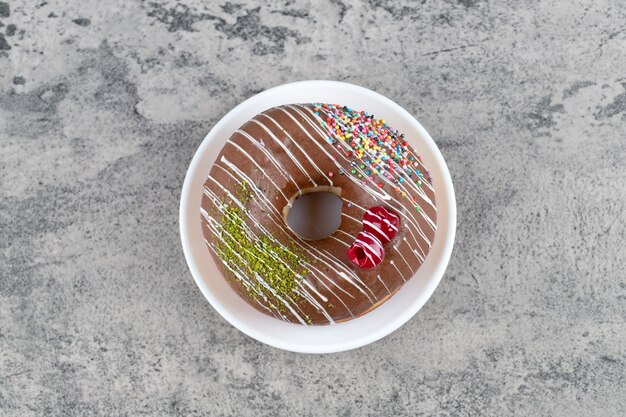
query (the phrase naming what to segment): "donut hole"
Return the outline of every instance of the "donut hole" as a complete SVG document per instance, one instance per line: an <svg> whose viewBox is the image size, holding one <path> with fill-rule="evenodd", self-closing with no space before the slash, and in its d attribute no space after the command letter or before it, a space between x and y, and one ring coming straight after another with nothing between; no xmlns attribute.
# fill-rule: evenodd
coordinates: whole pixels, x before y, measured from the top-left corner
<svg viewBox="0 0 626 417"><path fill-rule="evenodd" d="M341 215L343 202L339 196L340 190L325 187L323 190L312 189L295 197L292 202L290 207L286 208L286 221L290 229L301 238L307 240L320 240L326 238L334 233L339 227L341 223ZM330 191L325 191L325 189L331 189Z"/></svg>

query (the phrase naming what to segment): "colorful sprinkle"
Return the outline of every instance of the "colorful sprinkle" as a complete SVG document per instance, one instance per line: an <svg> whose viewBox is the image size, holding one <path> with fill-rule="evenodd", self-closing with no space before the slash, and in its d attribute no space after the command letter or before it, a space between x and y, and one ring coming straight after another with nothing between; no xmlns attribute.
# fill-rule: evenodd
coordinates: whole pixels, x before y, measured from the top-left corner
<svg viewBox="0 0 626 417"><path fill-rule="evenodd" d="M389 126L384 119L376 119L375 116L363 111L356 111L346 106L323 104L314 104L314 111L319 119L323 122L324 131L345 157L350 160L351 173L360 179L370 181L362 183L383 188L384 181L395 182L393 188L398 195L405 197L411 201L414 197L412 192L425 178L430 181L429 173L422 174L419 169L422 157L413 153L405 136ZM409 187L405 187L404 183L410 181Z"/></svg>

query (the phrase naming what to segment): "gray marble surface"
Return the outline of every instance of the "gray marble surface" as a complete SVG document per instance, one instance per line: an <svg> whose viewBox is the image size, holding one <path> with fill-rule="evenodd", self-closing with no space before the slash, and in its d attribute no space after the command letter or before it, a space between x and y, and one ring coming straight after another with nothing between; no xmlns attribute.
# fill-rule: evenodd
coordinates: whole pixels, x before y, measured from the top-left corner
<svg viewBox="0 0 626 417"><path fill-rule="evenodd" d="M0 416L192 415L233 416L626 416L626 2L605 0L519 1L430 1L347 0L254 2L79 0L0 1ZM362 85L389 96L412 112L431 133L447 159L457 192L459 217L457 241L448 271L430 301L408 324L382 341L351 352L321 356L296 354L272 349L246 337L223 320L202 297L186 267L178 237L178 201L184 174L194 151L213 124L238 102L271 86L302 79L338 79Z"/></svg>

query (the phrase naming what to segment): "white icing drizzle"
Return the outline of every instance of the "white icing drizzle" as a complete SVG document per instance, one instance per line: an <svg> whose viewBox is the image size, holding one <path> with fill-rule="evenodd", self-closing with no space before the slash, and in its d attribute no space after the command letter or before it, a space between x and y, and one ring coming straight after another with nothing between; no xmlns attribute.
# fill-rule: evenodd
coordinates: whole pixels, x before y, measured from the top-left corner
<svg viewBox="0 0 626 417"><path fill-rule="evenodd" d="M369 214L377 218L387 224L387 226L391 228L397 232L398 230L399 229L386 218L375 213L376 212L370 211L370 213ZM382 233L384 233L382 230L377 227L375 227L370 221L370 224Z"/></svg>
<svg viewBox="0 0 626 417"><path fill-rule="evenodd" d="M351 284L356 288L370 300L374 305L374 303L368 294L359 286L345 273L341 271L338 274L345 280Z"/></svg>
<svg viewBox="0 0 626 417"><path fill-rule="evenodd" d="M381 281L381 283L385 288L387 290L388 294L391 294L391 292L385 283L381 278L380 275L377 275L377 278L380 283Z"/></svg>
<svg viewBox="0 0 626 417"><path fill-rule="evenodd" d="M371 222L367 220L363 220L363 224L367 225L372 228L379 232L381 235L385 235L385 232L376 225L376 224ZM397 228L394 229L397 231Z"/></svg>
<svg viewBox="0 0 626 417"><path fill-rule="evenodd" d="M341 215L354 221L361 225L362 221L349 215L346 213L342 212Z"/></svg>
<svg viewBox="0 0 626 417"><path fill-rule="evenodd" d="M404 282L406 282L406 278L404 276L395 264L395 263L392 259L389 263L394 266L398 273L402 278Z"/></svg>
<svg viewBox="0 0 626 417"><path fill-rule="evenodd" d="M264 129L267 134L273 139L275 143L279 145L283 151L287 154L294 164L302 173L306 175L314 187L318 185L310 175L304 168L297 158L293 154L272 132L265 124L260 121L256 119L250 120L255 123ZM264 114L261 115L268 117Z"/></svg>
<svg viewBox="0 0 626 417"><path fill-rule="evenodd" d="M401 258L407 266L413 275L415 273L413 270L413 269L404 256L397 246L399 244L395 244L397 245L392 246L393 248Z"/></svg>
<svg viewBox="0 0 626 417"><path fill-rule="evenodd" d="M328 237L330 238L337 241L342 244L346 246L347 247L351 246L349 245L351 244L347 243L340 239L335 236L332 235Z"/></svg>
<svg viewBox="0 0 626 417"><path fill-rule="evenodd" d="M253 157L237 144L229 141L227 143L239 149L241 153L242 153L257 167L259 171L263 173L264 175L284 198L287 203L289 203L289 199L284 193L269 176L265 174L265 170L261 167ZM229 163L229 167L233 168L234 164ZM222 162L227 163L224 161L225 157L222 157ZM254 184L254 181L249 183Z"/></svg>
<svg viewBox="0 0 626 417"><path fill-rule="evenodd" d="M291 304L286 301L270 286L257 274L255 277L259 283L271 292L273 296L282 302L286 307L298 320L302 324L307 325L306 321L299 315L291 305ZM294 304L292 300L293 305Z"/></svg>
<svg viewBox="0 0 626 417"><path fill-rule="evenodd" d="M353 296L348 292L340 286L333 280L331 280L317 268L311 264L312 265L309 265L310 268L315 270L316 271L320 274L319 276L313 275L314 276L320 280L320 283L330 290L329 291L339 300L342 301L342 299L338 296L329 288L326 285L320 278L320 277L324 277L325 278L334 286L349 297L353 299L354 299L354 296Z"/></svg>
<svg viewBox="0 0 626 417"><path fill-rule="evenodd" d="M378 255L378 251L376 247L372 245L372 243L380 245L379 247L382 248L382 245L377 237L371 233L367 231L363 230L357 236L355 243L358 243L362 246L366 247L368 250L364 251L367 258L372 261L373 264L377 265L382 259L380 255ZM371 242L366 241L361 237L367 237ZM375 259L371 256L375 256Z"/></svg>
<svg viewBox="0 0 626 417"><path fill-rule="evenodd" d="M289 172L280 164L273 154L268 151L259 141L255 139L243 130L235 131L243 136L256 146L277 169L280 174L287 180L292 182L296 188L300 191L300 188ZM231 139L228 141L232 143Z"/></svg>
<svg viewBox="0 0 626 417"><path fill-rule="evenodd" d="M323 172L319 167L301 147L286 130L282 129L285 134L294 144L301 152L305 157L318 172L319 173L326 178L330 185L332 186L332 180L327 175L327 173ZM278 122L270 116L264 113L262 115L270 120L274 123L280 128L282 128Z"/></svg>

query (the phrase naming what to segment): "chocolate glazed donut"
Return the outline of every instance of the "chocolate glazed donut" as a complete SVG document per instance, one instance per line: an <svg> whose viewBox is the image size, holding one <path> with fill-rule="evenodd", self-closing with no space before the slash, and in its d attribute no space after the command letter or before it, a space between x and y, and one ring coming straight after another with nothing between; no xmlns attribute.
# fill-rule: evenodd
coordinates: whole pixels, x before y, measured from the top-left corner
<svg viewBox="0 0 626 417"><path fill-rule="evenodd" d="M403 135L372 115L343 106L324 104L294 104L272 108L254 117L233 134L221 151L204 185L201 209L201 222L206 243L220 270L235 292L260 312L293 323L321 325L346 321L363 315L385 302L412 277L427 257L436 232L436 214L435 197L430 176L420 157L406 142ZM341 226L328 237L312 241L295 234L287 222L289 212L298 197L315 192L331 192L342 201Z"/></svg>

